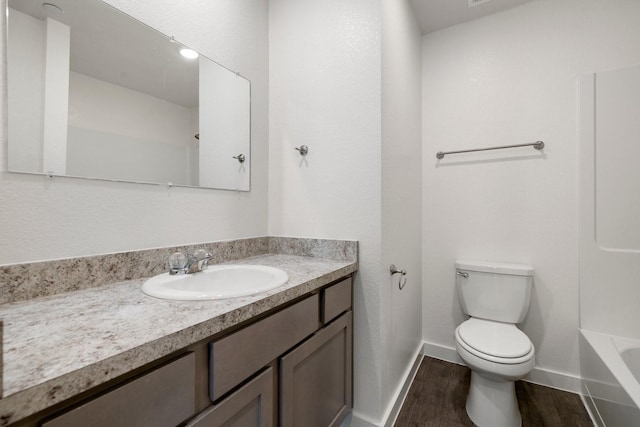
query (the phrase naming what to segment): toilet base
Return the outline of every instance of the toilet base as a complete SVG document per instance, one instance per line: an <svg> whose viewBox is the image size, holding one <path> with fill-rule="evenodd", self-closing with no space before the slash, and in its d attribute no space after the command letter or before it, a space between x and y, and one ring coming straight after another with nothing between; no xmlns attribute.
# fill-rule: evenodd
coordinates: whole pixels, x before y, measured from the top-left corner
<svg viewBox="0 0 640 427"><path fill-rule="evenodd" d="M466 411L470 419L479 427L521 427L522 421L515 392L515 382L511 381L504 382L496 381L487 378L472 370L470 388L466 403Z"/></svg>

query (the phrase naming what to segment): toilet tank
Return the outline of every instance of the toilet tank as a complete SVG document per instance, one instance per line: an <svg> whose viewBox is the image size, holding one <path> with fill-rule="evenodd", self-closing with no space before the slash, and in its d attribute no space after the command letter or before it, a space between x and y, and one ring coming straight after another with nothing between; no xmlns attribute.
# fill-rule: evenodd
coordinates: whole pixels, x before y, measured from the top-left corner
<svg viewBox="0 0 640 427"><path fill-rule="evenodd" d="M521 323L528 312L533 281L534 268L530 265L479 261L455 261L456 285L460 302L464 312L472 317L509 323Z"/></svg>

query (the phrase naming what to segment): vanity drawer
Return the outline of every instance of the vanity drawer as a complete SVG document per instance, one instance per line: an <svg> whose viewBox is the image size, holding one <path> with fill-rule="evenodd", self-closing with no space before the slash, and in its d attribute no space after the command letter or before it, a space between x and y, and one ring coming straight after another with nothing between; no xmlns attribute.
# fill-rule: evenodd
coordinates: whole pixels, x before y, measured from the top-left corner
<svg viewBox="0 0 640 427"><path fill-rule="evenodd" d="M324 325L329 322L345 311L350 309L352 305L352 279L349 277L336 284L324 289L322 292L322 321Z"/></svg>
<svg viewBox="0 0 640 427"><path fill-rule="evenodd" d="M193 415L195 411L195 353L189 353L181 358L142 376L53 419L43 423L42 427L60 427L81 426L104 427L149 427L174 427Z"/></svg>
<svg viewBox="0 0 640 427"><path fill-rule="evenodd" d="M314 332L319 328L319 298L316 294L228 336L210 344L210 370L209 394L211 400L215 401L236 386Z"/></svg>
<svg viewBox="0 0 640 427"><path fill-rule="evenodd" d="M211 406L203 411L184 427L272 427L274 419L274 369L270 367L216 405Z"/></svg>

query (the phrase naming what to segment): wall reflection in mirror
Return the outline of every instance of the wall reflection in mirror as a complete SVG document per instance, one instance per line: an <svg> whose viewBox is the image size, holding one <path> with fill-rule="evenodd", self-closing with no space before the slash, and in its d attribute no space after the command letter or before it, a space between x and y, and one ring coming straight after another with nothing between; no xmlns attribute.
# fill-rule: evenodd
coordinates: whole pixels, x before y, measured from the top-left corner
<svg viewBox="0 0 640 427"><path fill-rule="evenodd" d="M8 171L151 183L250 191L250 81L193 51L180 52L186 47L98 0L9 0L7 61L8 69Z"/></svg>

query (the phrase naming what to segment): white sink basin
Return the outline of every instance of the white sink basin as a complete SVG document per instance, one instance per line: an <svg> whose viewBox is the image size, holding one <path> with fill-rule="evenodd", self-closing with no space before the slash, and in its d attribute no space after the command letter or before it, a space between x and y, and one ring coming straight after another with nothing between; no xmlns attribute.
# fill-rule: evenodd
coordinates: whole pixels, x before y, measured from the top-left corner
<svg viewBox="0 0 640 427"><path fill-rule="evenodd" d="M258 265L227 265L217 266L213 265L201 272L183 275L171 275L164 273L153 277L144 282L141 289L146 294L158 298L176 300L207 300L231 298L252 295L270 290L285 284L288 280L288 274L280 269Z"/></svg>

